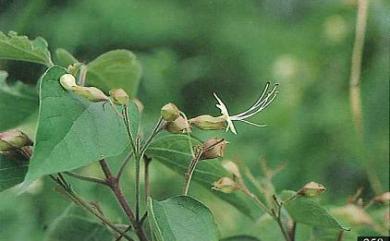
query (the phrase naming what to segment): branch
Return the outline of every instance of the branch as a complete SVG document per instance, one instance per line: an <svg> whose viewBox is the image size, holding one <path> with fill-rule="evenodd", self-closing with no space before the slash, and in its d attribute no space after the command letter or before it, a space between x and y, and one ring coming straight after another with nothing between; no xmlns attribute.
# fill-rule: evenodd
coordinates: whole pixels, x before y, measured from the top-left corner
<svg viewBox="0 0 390 241"><path fill-rule="evenodd" d="M89 177L80 175L75 173L69 172L64 172L64 174L65 174L72 177L85 181L91 182L99 184L107 185L108 187L108 183L105 180L93 177Z"/></svg>

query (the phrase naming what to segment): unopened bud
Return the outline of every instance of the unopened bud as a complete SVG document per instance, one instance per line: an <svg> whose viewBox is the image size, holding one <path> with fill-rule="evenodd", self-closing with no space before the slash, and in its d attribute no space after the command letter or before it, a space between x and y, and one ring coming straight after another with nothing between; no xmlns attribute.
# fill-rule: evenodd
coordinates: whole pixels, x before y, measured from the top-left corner
<svg viewBox="0 0 390 241"><path fill-rule="evenodd" d="M318 196L318 195L326 190L326 188L322 185L318 183L314 182L310 182L306 184L298 191L299 196L300 195L307 196L307 197L311 197Z"/></svg>
<svg viewBox="0 0 390 241"><path fill-rule="evenodd" d="M123 89L119 88L120 89L114 89L110 90L109 95L113 98L113 102L116 104L123 105L127 105L129 101L129 97L128 95Z"/></svg>
<svg viewBox="0 0 390 241"><path fill-rule="evenodd" d="M29 137L21 131L19 130L12 130L0 133L0 151L9 151L13 149L21 148L25 146L29 146L33 144Z"/></svg>
<svg viewBox="0 0 390 241"><path fill-rule="evenodd" d="M161 115L164 120L168 122L175 121L180 115L180 111L175 104L171 103L169 103L165 105L161 108Z"/></svg>
<svg viewBox="0 0 390 241"><path fill-rule="evenodd" d="M177 119L171 122L167 122L165 127L168 132L175 133L186 133L191 132L190 126L187 120L181 116L180 115Z"/></svg>
<svg viewBox="0 0 390 241"><path fill-rule="evenodd" d="M241 177L241 175L238 167L234 162L227 160L226 160L222 162L222 165L226 171L227 170L230 173L234 175L236 177Z"/></svg>
<svg viewBox="0 0 390 241"><path fill-rule="evenodd" d="M77 95L84 97L93 102L106 101L110 99L99 89L94 87L88 87L76 86L72 88L72 91Z"/></svg>
<svg viewBox="0 0 390 241"><path fill-rule="evenodd" d="M382 203L386 203L390 202L390 192L386 192L382 194L378 196L377 196L373 199L375 202Z"/></svg>
<svg viewBox="0 0 390 241"><path fill-rule="evenodd" d="M217 181L213 183L213 185L212 189L226 193L231 193L240 189L240 186L235 181L228 177L222 177Z"/></svg>
<svg viewBox="0 0 390 241"><path fill-rule="evenodd" d="M61 86L67 90L72 90L72 88L77 86L76 81L74 76L70 74L65 74L60 77L60 82Z"/></svg>
<svg viewBox="0 0 390 241"><path fill-rule="evenodd" d="M200 159L202 160L211 159L222 157L224 156L224 151L227 143L224 139L220 138L211 138L204 143L202 149L203 151Z"/></svg>
<svg viewBox="0 0 390 241"><path fill-rule="evenodd" d="M226 119L221 116L217 117L214 117L210 115L200 115L189 120L190 124L194 125L195 126L200 129L207 130L216 130L225 129L226 127Z"/></svg>

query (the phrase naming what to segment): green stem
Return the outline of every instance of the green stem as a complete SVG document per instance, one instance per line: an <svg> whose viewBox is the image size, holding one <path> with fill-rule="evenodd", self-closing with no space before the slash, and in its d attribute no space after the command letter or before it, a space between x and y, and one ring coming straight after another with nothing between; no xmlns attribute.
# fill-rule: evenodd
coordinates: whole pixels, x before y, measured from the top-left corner
<svg viewBox="0 0 390 241"><path fill-rule="evenodd" d="M69 172L64 172L64 174L65 174L72 177L82 180L95 183L99 184L108 185L106 181L105 180L93 177L89 177L80 175L75 173Z"/></svg>

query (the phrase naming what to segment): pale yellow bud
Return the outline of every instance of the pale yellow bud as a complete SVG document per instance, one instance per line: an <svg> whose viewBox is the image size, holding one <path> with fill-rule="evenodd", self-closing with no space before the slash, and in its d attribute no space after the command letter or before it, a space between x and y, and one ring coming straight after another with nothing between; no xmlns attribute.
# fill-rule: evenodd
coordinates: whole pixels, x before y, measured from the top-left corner
<svg viewBox="0 0 390 241"><path fill-rule="evenodd" d="M299 196L300 195L306 196L308 197L312 197L317 196L326 190L326 188L322 185L318 183L314 182L310 182L306 184L298 191Z"/></svg>
<svg viewBox="0 0 390 241"><path fill-rule="evenodd" d="M77 86L76 81L74 76L70 74L65 74L60 77L60 83L63 88L67 90L72 90L73 87Z"/></svg>
<svg viewBox="0 0 390 241"><path fill-rule="evenodd" d="M179 116L176 120L169 122L167 122L165 128L168 132L175 133L186 133L191 132L190 126L187 120L181 116Z"/></svg>
<svg viewBox="0 0 390 241"><path fill-rule="evenodd" d="M110 90L109 95L113 98L113 102L116 104L121 105L127 105L129 101L129 97L128 95L123 89L119 88L120 89L114 89Z"/></svg>
<svg viewBox="0 0 390 241"><path fill-rule="evenodd" d="M11 130L4 132L0 133L0 151L9 151L13 149L21 148L25 146L30 146L33 144L29 137L21 131L19 130Z"/></svg>
<svg viewBox="0 0 390 241"><path fill-rule="evenodd" d="M213 185L212 189L226 193L231 193L240 189L240 186L235 181L228 177L222 177L217 181L213 183Z"/></svg>
<svg viewBox="0 0 390 241"><path fill-rule="evenodd" d="M227 170L230 173L234 175L236 177L241 177L241 176L238 166L233 162L228 160L224 160L223 162L222 160L222 165L226 171Z"/></svg>
<svg viewBox="0 0 390 241"><path fill-rule="evenodd" d="M175 104L171 103L169 103L165 105L161 108L161 115L164 120L169 122L174 121L180 116L180 111Z"/></svg>
<svg viewBox="0 0 390 241"><path fill-rule="evenodd" d="M222 157L224 156L224 151L227 143L224 139L218 138L211 138L204 143L202 149L203 151L200 159L202 160L211 159Z"/></svg>
<svg viewBox="0 0 390 241"><path fill-rule="evenodd" d="M93 102L95 102L106 101L110 99L99 89L94 87L88 87L76 86L72 88L72 91L77 95L84 97Z"/></svg>
<svg viewBox="0 0 390 241"><path fill-rule="evenodd" d="M216 130L225 129L226 127L226 118L222 117L224 116L214 117L210 115L201 115L199 116L198 116L189 120L190 124L194 125L195 126L200 129L207 130Z"/></svg>

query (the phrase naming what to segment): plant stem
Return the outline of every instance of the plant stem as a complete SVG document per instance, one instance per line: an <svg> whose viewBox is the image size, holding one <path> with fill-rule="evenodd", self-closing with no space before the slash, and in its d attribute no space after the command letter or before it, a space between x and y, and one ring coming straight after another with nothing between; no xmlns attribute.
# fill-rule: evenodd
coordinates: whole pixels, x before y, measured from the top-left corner
<svg viewBox="0 0 390 241"><path fill-rule="evenodd" d="M65 194L68 198L69 198L76 204L82 207L96 217L103 223L119 234L126 238L126 239L130 241L135 241L125 234L123 234L121 230L120 230L113 224L100 213L98 212L93 208L84 200L71 190L69 189L67 184L54 177L53 175L50 175L51 179L60 187L61 187L61 193Z"/></svg>
<svg viewBox="0 0 390 241"><path fill-rule="evenodd" d="M122 163L122 164L116 176L118 180L119 179L120 179L121 176L127 164L130 160L133 154L133 152L132 152L128 154Z"/></svg>
<svg viewBox="0 0 390 241"><path fill-rule="evenodd" d="M290 233L291 241L295 241L295 236L297 224L294 220L293 222L293 225L290 231L292 231Z"/></svg>
<svg viewBox="0 0 390 241"><path fill-rule="evenodd" d="M183 191L183 195L187 196L190 184L193 174L193 173L200 158L203 152L204 151L198 151L200 152L196 153L194 158L192 158L192 159L186 173L185 174L184 178L185 178L184 182Z"/></svg>
<svg viewBox="0 0 390 241"><path fill-rule="evenodd" d="M281 217L281 212L283 204L281 201L280 203L278 199L275 194L274 196L273 194L273 198L275 202L278 209L278 211L277 213L273 212L275 220L276 220L283 235L286 241L291 241L291 239L282 222Z"/></svg>
<svg viewBox="0 0 390 241"><path fill-rule="evenodd" d="M104 159L99 161L99 162L101 166L102 170L106 177L106 181L107 181L117 200L121 207L131 223L133 227L135 232L140 240L141 241L148 241L148 239L142 227L138 222L133 212L128 204L126 199L120 187L118 179L114 176L113 176L110 168L105 160Z"/></svg>
<svg viewBox="0 0 390 241"><path fill-rule="evenodd" d="M145 199L145 203L147 203L148 198L150 195L150 183L149 170L149 166L152 160L152 159L146 156L144 156L144 189L145 195L144 193Z"/></svg>
<svg viewBox="0 0 390 241"><path fill-rule="evenodd" d="M344 232L343 230L341 231L340 231L336 240L337 241L342 241L343 240L343 236Z"/></svg>
<svg viewBox="0 0 390 241"><path fill-rule="evenodd" d="M64 172L64 174L65 174L72 177L82 180L95 183L99 184L108 185L106 181L105 180L93 177L89 177L80 175L75 173L69 172Z"/></svg>

